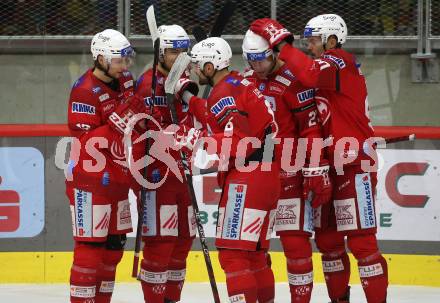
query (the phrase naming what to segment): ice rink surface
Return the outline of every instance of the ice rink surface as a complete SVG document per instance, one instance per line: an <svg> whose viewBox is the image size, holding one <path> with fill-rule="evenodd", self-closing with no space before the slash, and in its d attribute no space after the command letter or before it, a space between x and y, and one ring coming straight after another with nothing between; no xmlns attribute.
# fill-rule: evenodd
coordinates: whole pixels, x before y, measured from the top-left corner
<svg viewBox="0 0 440 303"><path fill-rule="evenodd" d="M67 284L4 284L0 286L0 303L20 303L24 302L43 303L54 303L69 302L68 293L69 289ZM390 286L388 298L388 302L393 303L440 303L440 288L426 287ZM189 283L185 285L181 302L184 303L206 303L213 302L211 291L208 283ZM141 303L143 302L140 284L134 283L120 283L116 285L112 303ZM311 302L314 303L327 303L328 301L324 284L315 284ZM276 295L275 302L280 303L286 303L290 302L287 283L278 283L276 287ZM353 285L351 293L351 301L355 303L365 303L362 289L360 285ZM219 284L220 294L222 302L228 302L226 292L225 284Z"/></svg>

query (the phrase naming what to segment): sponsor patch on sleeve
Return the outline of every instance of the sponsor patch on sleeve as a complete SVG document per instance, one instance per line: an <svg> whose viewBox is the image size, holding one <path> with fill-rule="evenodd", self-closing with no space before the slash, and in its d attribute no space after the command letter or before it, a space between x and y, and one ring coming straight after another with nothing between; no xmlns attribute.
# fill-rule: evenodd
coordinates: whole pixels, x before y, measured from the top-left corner
<svg viewBox="0 0 440 303"><path fill-rule="evenodd" d="M82 113L90 115L95 115L96 113L96 108L93 106L88 104L77 102L72 102L71 109L72 112L75 113Z"/></svg>

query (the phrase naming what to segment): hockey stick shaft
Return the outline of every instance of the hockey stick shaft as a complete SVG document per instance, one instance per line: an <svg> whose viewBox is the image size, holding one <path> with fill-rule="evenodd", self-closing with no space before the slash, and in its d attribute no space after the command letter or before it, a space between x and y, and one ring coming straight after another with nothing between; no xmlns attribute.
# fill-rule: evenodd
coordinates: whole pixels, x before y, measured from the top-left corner
<svg viewBox="0 0 440 303"><path fill-rule="evenodd" d="M388 138L386 138L385 141L387 144L401 142L408 141L412 141L416 139L416 138L415 134L409 134L411 135L401 136L394 137Z"/></svg>
<svg viewBox="0 0 440 303"><path fill-rule="evenodd" d="M197 229L198 231L200 242L204 257L210 283L215 303L220 303L220 299L212 264L207 243L206 238L203 227L201 221L200 212L198 206L193 184L192 176L190 171L188 162L185 154L180 149L180 155L182 162L187 186L195 216ZM167 94L167 102L170 107L172 121L175 125L179 123L176 110L174 103L174 95L170 94Z"/></svg>
<svg viewBox="0 0 440 303"><path fill-rule="evenodd" d="M220 303L220 299L210 256L203 227L201 221L200 214L194 189L191 171L190 170L188 160L185 153L180 149L180 156L183 166L185 178L194 213L197 229L199 234L199 238L204 257L210 283L215 303ZM170 110L172 122L177 125L179 124L179 120L174 102L174 88L177 82L181 77L190 62L190 59L186 53L181 53L176 59L170 72L169 73L165 82L165 89L167 101Z"/></svg>
<svg viewBox="0 0 440 303"><path fill-rule="evenodd" d="M154 11L154 6L150 6L147 11L146 14L147 21L152 39L154 52L153 63L151 93L151 100L149 106L150 114L152 114L155 100L156 92L157 76L156 76L159 53L159 45L160 41L158 36L156 23ZM136 278L138 275L142 234L143 214L145 210L146 204L146 199L147 193L145 188L141 188L141 204L139 210L137 224L135 244L134 253L133 265L132 270L132 277ZM151 145L151 138L147 138L145 150L147 155L149 154ZM143 176L145 180L148 176L148 171L146 165L143 170Z"/></svg>

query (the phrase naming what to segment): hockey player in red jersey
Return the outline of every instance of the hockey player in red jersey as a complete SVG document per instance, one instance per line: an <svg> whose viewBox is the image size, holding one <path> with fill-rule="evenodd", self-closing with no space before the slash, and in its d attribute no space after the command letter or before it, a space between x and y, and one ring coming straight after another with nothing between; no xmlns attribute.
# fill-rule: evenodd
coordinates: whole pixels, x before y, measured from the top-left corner
<svg viewBox="0 0 440 303"><path fill-rule="evenodd" d="M158 184L163 181L158 188L147 192L147 201L144 208L143 237L144 244L140 275L145 302L152 303L175 302L179 301L186 273L186 260L196 233L195 219L193 209L188 191L187 184L171 172L167 173L168 165L157 160L147 168L149 182ZM170 110L167 103L164 87L165 80L177 57L182 52L187 52L190 45L190 40L184 29L177 25L161 25L158 30L160 40L159 61L156 74L157 80L155 101L151 97L151 86L153 69L147 70L138 80L136 92L145 102L161 112L163 128L172 124ZM186 78L181 78L176 93L176 107L180 125L187 129L194 127L194 119L204 123L206 110L204 103L182 103L179 91L188 90L197 95L198 85ZM178 151L171 151L171 155L179 164L180 156Z"/></svg>
<svg viewBox="0 0 440 303"><path fill-rule="evenodd" d="M146 110L142 99L134 98L134 85L132 75L127 69L131 64L134 52L128 40L118 31L108 29L95 35L90 45L94 61L94 67L90 69L75 82L71 91L68 107L68 125L76 136L72 149L69 165L70 172L66 181L66 193L69 199L72 216L73 233L75 242L73 263L70 278L70 302L106 303L110 302L114 286L116 267L122 257L127 233L132 231L128 192L133 183L128 168L124 165L125 155L122 140L130 117Z"/></svg>
<svg viewBox="0 0 440 303"><path fill-rule="evenodd" d="M368 114L367 92L365 79L354 56L342 49L342 44L346 41L347 29L345 22L339 15L327 14L312 18L306 25L304 34L308 41L308 48L316 59L311 59L288 43L293 36L275 20L267 19L260 19L253 22L251 29L263 37L276 49L280 51L279 57L286 62L296 76L303 84L317 89L316 99L328 145L327 151L333 166L332 176L334 184L333 199L330 209L322 207L315 225L317 246L322 254L322 259L328 292L332 302L349 302L349 287L350 265L344 241L346 235L349 248L358 262L359 273L366 298L368 303L382 303L386 301L388 278L386 261L379 251L376 236L376 220L374 200L374 194L377 181L375 168L377 157L374 150L373 131Z"/></svg>
<svg viewBox="0 0 440 303"><path fill-rule="evenodd" d="M320 158L319 164L324 175L311 176L306 173L317 169L310 164L312 142L314 138L321 138L321 127L314 98L314 89L302 85L296 78L293 72L274 54L267 41L260 36L248 30L244 38L242 46L244 60L251 68L243 75L249 80L260 90L270 104L279 128L278 135L281 139L281 146L288 145L284 139L293 139L293 149L290 157L282 160L280 178L281 182L280 195L278 202L274 228L280 238L287 261L287 269L292 303L310 303L313 282L312 246L309 239L313 231L313 213L312 206L317 207L331 199L331 184L328 177L329 166L327 160ZM300 167L295 171L285 169L284 160L289 164L299 162L304 163L305 178L316 178L321 182L314 182L316 194L313 201L306 201L303 197L303 178ZM298 149L298 140L301 138L307 139L308 152L303 152Z"/></svg>
<svg viewBox="0 0 440 303"><path fill-rule="evenodd" d="M264 153L266 142L276 134L277 128L272 111L262 95L254 85L234 71L228 71L232 55L231 48L225 40L212 36L196 44L191 51L191 60L196 69L200 84L211 84L213 89L207 101L207 128L211 132L210 139L216 143L217 153L220 159L228 162L225 171L219 171L219 183L223 190L219 205L219 212L216 237L216 245L219 251L219 261L226 275L226 281L230 302L265 303L274 301L274 277L268 261L268 250L272 223L279 194L279 164L275 161L273 152ZM203 102L203 100L185 93L184 100L191 102ZM258 139L259 145L250 144L247 139ZM224 152L230 148L230 153Z"/></svg>

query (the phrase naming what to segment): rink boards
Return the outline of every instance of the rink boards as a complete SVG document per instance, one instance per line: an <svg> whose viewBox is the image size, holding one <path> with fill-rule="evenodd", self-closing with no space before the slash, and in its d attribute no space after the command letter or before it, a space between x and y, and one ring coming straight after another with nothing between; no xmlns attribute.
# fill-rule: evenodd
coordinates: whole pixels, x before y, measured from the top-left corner
<svg viewBox="0 0 440 303"><path fill-rule="evenodd" d="M0 256L0 283L64 283L68 281L72 256L71 252L12 252L8 253L2 252ZM440 287L440 256L414 255L385 254L389 267L389 276L390 284L401 285L419 285ZM192 251L188 259L187 282L207 282L208 278L205 268L204 259L202 253L198 251ZM272 267L274 271L276 282L286 282L287 278L284 254L280 252L271 252L272 262ZM117 272L117 280L121 282L136 282L131 276L133 252L126 252ZM314 253L313 258L314 270L314 281L320 283L324 282L319 254ZM225 278L219 264L216 252L211 252L216 278L220 282L224 282ZM355 261L350 254L352 270L351 284L360 284Z"/></svg>

